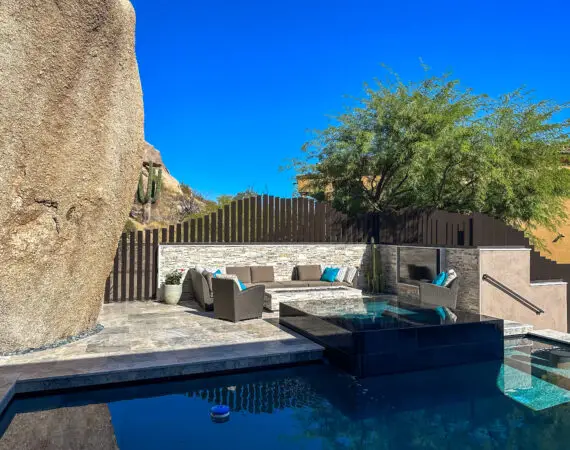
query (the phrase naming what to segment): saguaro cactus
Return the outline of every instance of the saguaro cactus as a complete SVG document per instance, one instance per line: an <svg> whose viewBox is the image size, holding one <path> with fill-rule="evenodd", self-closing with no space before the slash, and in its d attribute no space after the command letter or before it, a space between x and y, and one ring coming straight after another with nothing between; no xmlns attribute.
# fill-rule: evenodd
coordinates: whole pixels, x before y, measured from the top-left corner
<svg viewBox="0 0 570 450"><path fill-rule="evenodd" d="M160 167L158 170L154 167L152 162L149 163L146 191L145 192L144 185L143 173L140 174L139 179L137 194L139 202L143 205L143 223L147 223L150 222L152 211L152 205L158 200L162 185L162 170Z"/></svg>

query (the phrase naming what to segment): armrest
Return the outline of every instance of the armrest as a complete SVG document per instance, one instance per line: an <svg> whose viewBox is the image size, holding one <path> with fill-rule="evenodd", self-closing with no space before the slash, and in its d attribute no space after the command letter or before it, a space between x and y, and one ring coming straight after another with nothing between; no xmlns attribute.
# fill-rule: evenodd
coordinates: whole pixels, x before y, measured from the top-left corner
<svg viewBox="0 0 570 450"><path fill-rule="evenodd" d="M256 285L250 287L245 290L239 292L238 295L240 297L245 297L250 298L259 297L259 296L263 297L265 292L265 286L263 285Z"/></svg>
<svg viewBox="0 0 570 450"><path fill-rule="evenodd" d="M423 304L441 306L446 306L454 308L456 307L457 291L450 288L436 285L429 283L420 283L419 287L420 289L420 302Z"/></svg>

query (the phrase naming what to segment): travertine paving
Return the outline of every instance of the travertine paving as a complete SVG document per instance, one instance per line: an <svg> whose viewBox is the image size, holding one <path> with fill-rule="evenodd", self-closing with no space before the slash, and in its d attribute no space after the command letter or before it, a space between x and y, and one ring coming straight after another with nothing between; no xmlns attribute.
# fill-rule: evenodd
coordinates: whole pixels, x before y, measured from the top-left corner
<svg viewBox="0 0 570 450"><path fill-rule="evenodd" d="M174 306L153 302L130 302L104 305L100 319L105 328L102 332L84 339L58 348L21 355L0 358L0 413L14 394L120 382L199 374L320 360L323 350L321 346L278 325L275 314L264 314L264 318L234 323L214 319L213 314L200 311L193 303Z"/></svg>
<svg viewBox="0 0 570 450"><path fill-rule="evenodd" d="M286 329L278 326L276 313L264 313L263 319L234 323L213 319L213 313L200 311L195 304L190 302L173 306L151 301L147 302L127 302L104 305L98 321L105 327L103 331L87 338L58 348L16 356L0 357L0 366L75 359L124 354L132 354L206 347L277 340L288 340L302 342L310 342Z"/></svg>

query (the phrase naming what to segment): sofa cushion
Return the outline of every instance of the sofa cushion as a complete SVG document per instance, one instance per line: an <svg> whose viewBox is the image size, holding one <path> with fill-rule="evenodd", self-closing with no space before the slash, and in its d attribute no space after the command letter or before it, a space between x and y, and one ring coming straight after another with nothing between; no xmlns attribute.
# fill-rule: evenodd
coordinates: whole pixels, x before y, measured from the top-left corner
<svg viewBox="0 0 570 450"><path fill-rule="evenodd" d="M336 281L330 284L333 286L339 286L350 287L351 285L350 283L346 282L340 282Z"/></svg>
<svg viewBox="0 0 570 450"><path fill-rule="evenodd" d="M252 283L250 267L248 266L229 266L227 267L226 268L226 273L229 274L237 275L237 276L242 282L247 283Z"/></svg>
<svg viewBox="0 0 570 450"><path fill-rule="evenodd" d="M282 282L274 281L272 282L254 283L255 284L261 285L265 286L266 289L276 289L283 288L284 286Z"/></svg>
<svg viewBox="0 0 570 450"><path fill-rule="evenodd" d="M323 281L309 281L308 283L308 287L329 287L333 284L331 282Z"/></svg>
<svg viewBox="0 0 570 450"><path fill-rule="evenodd" d="M212 279L214 278L214 274L206 270L204 270L201 274L206 280L209 288L210 296L212 296L213 289L212 284Z"/></svg>
<svg viewBox="0 0 570 450"><path fill-rule="evenodd" d="M282 281L281 283L284 288L297 288L308 287L308 281L293 280L290 280L286 281Z"/></svg>
<svg viewBox="0 0 570 450"><path fill-rule="evenodd" d="M258 283L273 282L275 281L274 274L274 270L273 266L250 266L251 274L251 283Z"/></svg>
<svg viewBox="0 0 570 450"><path fill-rule="evenodd" d="M296 270L297 280L302 281L319 281L321 277L321 269L320 265L297 265Z"/></svg>

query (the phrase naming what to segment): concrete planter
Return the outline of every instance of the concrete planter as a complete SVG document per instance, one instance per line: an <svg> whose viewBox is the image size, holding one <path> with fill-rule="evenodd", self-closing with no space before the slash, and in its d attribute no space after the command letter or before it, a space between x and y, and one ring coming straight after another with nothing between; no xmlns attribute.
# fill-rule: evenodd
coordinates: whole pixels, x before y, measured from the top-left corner
<svg viewBox="0 0 570 450"><path fill-rule="evenodd" d="M177 305L180 300L182 293L182 284L176 285L172 285L164 284L164 299L165 303L172 305Z"/></svg>

